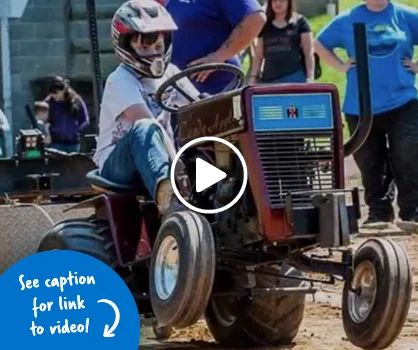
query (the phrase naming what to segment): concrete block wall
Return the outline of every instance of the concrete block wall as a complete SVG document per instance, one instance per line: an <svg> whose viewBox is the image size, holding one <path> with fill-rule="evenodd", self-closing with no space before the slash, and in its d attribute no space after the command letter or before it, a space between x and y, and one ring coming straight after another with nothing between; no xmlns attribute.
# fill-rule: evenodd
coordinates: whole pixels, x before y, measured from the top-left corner
<svg viewBox="0 0 418 350"><path fill-rule="evenodd" d="M28 126L28 120L26 116L24 107L26 103L32 104L35 98L41 98L45 96L34 96L30 84L32 80L58 75L64 75L73 80L80 80L91 81L88 26L85 5L85 0L68 0L72 11L68 28L70 33L66 34L65 15L64 11L67 0L29 0L28 5L23 14L22 18L17 20L11 20L10 25L11 47L11 61L13 96L12 95L14 131L17 132L20 128ZM124 0L96 0L96 10L98 14L98 27L100 48L104 47L106 52L101 55L101 66L104 79L117 64L113 53L109 53L110 45L110 21L109 14L113 13ZM65 55L69 43L72 55ZM92 99L86 96L86 101ZM89 109L92 113L92 104ZM79 50L80 46L85 50Z"/></svg>

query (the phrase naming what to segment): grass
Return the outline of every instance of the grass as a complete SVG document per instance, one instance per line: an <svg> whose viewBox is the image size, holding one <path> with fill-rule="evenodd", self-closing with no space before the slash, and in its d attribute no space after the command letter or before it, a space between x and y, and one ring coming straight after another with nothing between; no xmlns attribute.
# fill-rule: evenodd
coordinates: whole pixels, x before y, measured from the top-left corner
<svg viewBox="0 0 418 350"><path fill-rule="evenodd" d="M321 77L317 82L332 83L337 86L340 96L341 102L341 106L345 95L345 74L336 71L332 68L323 63L322 62L322 67L323 73ZM314 36L333 18L327 15L321 15L314 17L310 18L309 20ZM340 12L344 11L359 4L363 0L340 0ZM399 0L396 2L403 4L413 7L418 7L418 0ZM342 59L347 59L346 53L341 50L337 51L337 53ZM243 68L246 72L248 68L248 61L244 61ZM349 137L347 133L349 131L345 127L345 138ZM418 48L416 48L415 55L416 59L418 59ZM417 78L417 84L418 82L418 76Z"/></svg>

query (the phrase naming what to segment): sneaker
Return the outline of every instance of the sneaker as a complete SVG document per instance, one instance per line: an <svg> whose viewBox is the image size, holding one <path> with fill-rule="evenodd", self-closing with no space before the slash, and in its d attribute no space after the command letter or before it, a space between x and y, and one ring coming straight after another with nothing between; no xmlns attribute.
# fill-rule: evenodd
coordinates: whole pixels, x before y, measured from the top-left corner
<svg viewBox="0 0 418 350"><path fill-rule="evenodd" d="M170 180L163 180L158 186L156 197L156 202L159 212L162 216L162 221L164 221L167 217L175 212L182 211L187 208L179 201L177 197L174 193Z"/></svg>
<svg viewBox="0 0 418 350"><path fill-rule="evenodd" d="M393 222L394 218L393 214L388 216L377 215L375 214L370 214L368 218L363 222L362 227L368 229L368 228L373 229L382 229L389 228L389 225Z"/></svg>

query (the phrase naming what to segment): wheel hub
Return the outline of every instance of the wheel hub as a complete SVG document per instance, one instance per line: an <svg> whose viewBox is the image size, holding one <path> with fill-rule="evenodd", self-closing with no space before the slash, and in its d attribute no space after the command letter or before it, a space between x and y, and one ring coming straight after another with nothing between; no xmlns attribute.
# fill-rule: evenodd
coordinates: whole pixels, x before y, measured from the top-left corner
<svg viewBox="0 0 418 350"><path fill-rule="evenodd" d="M155 287L159 298L166 301L171 296L177 283L179 268L179 260L178 245L176 239L172 236L166 236L162 242L158 251L156 261L154 272L155 278Z"/></svg>
<svg viewBox="0 0 418 350"><path fill-rule="evenodd" d="M364 261L358 265L354 272L352 284L352 290L348 294L348 310L352 321L358 324L364 322L369 315L375 302L377 290L377 275L373 264L369 261Z"/></svg>

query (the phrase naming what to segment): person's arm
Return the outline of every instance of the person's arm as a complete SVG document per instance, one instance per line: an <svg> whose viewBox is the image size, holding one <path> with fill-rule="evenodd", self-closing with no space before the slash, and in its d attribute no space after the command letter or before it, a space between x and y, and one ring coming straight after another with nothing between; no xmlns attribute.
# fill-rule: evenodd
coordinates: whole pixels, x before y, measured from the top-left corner
<svg viewBox="0 0 418 350"><path fill-rule="evenodd" d="M251 84L255 84L257 81L258 76L259 78L261 66L264 59L264 41L263 37L259 37L257 40L256 45L254 51L250 73L250 77L248 83Z"/></svg>
<svg viewBox="0 0 418 350"><path fill-rule="evenodd" d="M315 63L314 56L314 48L313 43L314 41L311 29L308 21L303 17L301 17L299 25L300 25L301 46L304 54L305 60L304 64L305 64L306 68L307 80L312 83L314 80Z"/></svg>
<svg viewBox="0 0 418 350"><path fill-rule="evenodd" d="M78 119L79 131L81 131L87 127L90 123L90 120L88 110L86 105L83 99L80 97L79 103L80 101L80 107Z"/></svg>
<svg viewBox="0 0 418 350"><path fill-rule="evenodd" d="M52 140L51 141L51 136L49 130L49 126L48 122L45 126L46 133L45 136L45 141L46 145L50 145Z"/></svg>
<svg viewBox="0 0 418 350"><path fill-rule="evenodd" d="M129 123L133 123L139 119L148 118L153 118L152 112L148 108L142 95L138 90L137 83L132 80L117 78L108 78L103 94L102 103L101 108L106 110L107 113L117 119L123 120Z"/></svg>
<svg viewBox="0 0 418 350"><path fill-rule="evenodd" d="M322 29L318 35L314 43L314 48L316 52L324 62L332 67L336 70L340 72L346 72L355 65L355 61L351 58L346 62L342 61L335 53L334 50L339 47L343 46L341 39L341 34L340 21L343 20L343 17L339 16L332 20L329 24Z"/></svg>
<svg viewBox="0 0 418 350"><path fill-rule="evenodd" d="M10 131L10 125L6 116L2 110L0 108L0 129L4 132Z"/></svg>
<svg viewBox="0 0 418 350"><path fill-rule="evenodd" d="M258 11L247 16L235 27L228 38L223 44L215 53L221 61L225 61L230 58L238 54L243 50L247 49L251 45L253 41L257 36L263 27L266 19L265 15L262 11Z"/></svg>
<svg viewBox="0 0 418 350"><path fill-rule="evenodd" d="M406 18L410 31L411 39L413 46L418 46L418 10L414 8L408 8L407 12L406 13ZM403 57L402 61L407 70L408 70L415 74L418 74L418 58L414 63L414 57Z"/></svg>
<svg viewBox="0 0 418 350"><path fill-rule="evenodd" d="M229 25L234 28L229 36L225 41L215 52L211 53L205 57L190 62L189 66L208 63L219 63L224 62L238 54L243 50L249 47L253 41L261 31L266 21L266 16L257 0L238 0L234 1L216 0L221 11L224 15ZM201 72L196 80L202 82L206 79L210 72Z"/></svg>

